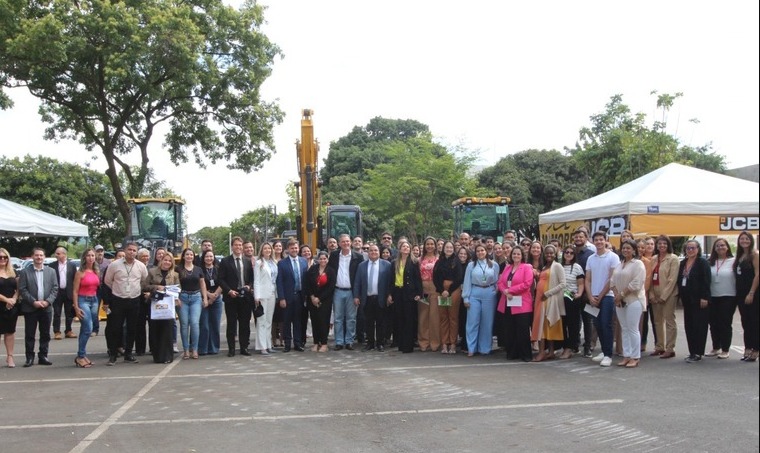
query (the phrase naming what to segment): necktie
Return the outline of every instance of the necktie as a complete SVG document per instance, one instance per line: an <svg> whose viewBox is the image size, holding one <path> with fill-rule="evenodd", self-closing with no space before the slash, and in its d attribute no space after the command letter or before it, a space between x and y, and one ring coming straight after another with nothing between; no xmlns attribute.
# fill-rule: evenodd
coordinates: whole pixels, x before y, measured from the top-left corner
<svg viewBox="0 0 760 453"><path fill-rule="evenodd" d="M295 279L295 290L297 291L301 291L301 278L300 273L299 264L297 259L293 258L292 261L293 268Z"/></svg>
<svg viewBox="0 0 760 453"><path fill-rule="evenodd" d="M369 291L372 295L376 294L376 286L374 282L375 281L376 267L376 262L371 260L370 264L369 277L368 287Z"/></svg>
<svg viewBox="0 0 760 453"><path fill-rule="evenodd" d="M238 274L239 280L239 287L245 286L244 285L243 271L242 267L241 258L236 258L236 266Z"/></svg>

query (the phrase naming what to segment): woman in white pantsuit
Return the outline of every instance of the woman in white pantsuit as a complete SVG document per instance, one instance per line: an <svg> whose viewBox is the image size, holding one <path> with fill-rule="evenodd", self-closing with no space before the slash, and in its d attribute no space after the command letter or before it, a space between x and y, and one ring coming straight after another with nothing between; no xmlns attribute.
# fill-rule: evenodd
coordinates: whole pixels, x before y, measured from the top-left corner
<svg viewBox="0 0 760 453"><path fill-rule="evenodd" d="M260 248L259 255L254 265L254 297L257 304L262 304L264 308L264 315L257 319L255 348L263 355L267 355L274 352L272 343L271 328L273 316L275 308L276 294L277 263L274 258L274 251L270 244L265 242Z"/></svg>

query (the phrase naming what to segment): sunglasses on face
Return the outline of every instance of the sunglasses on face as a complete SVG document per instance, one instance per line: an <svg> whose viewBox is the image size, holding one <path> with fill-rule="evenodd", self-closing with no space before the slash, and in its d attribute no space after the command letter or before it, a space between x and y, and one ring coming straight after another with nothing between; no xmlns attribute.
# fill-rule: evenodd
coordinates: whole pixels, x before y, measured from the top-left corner
<svg viewBox="0 0 760 453"><path fill-rule="evenodd" d="M0 255L0 260L7 260L8 258L8 256L4 256Z"/></svg>
<svg viewBox="0 0 760 453"><path fill-rule="evenodd" d="M697 250L697 247L693 246L690 246L686 247L686 250L693 251L693 250Z"/></svg>
<svg viewBox="0 0 760 453"><path fill-rule="evenodd" d="M574 255L574 252L572 251L565 251L564 254Z"/></svg>

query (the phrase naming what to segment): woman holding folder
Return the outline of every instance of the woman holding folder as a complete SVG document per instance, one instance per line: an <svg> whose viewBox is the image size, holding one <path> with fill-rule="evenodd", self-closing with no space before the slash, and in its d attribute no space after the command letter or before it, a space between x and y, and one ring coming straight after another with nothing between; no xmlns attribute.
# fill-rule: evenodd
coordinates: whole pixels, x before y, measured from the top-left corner
<svg viewBox="0 0 760 453"><path fill-rule="evenodd" d="M509 262L500 276L497 286L501 297L496 310L505 314L506 348L507 360L515 360L519 359L525 362L529 362L533 360L530 333L533 316L533 301L531 288L533 284L533 267L524 261L524 250L520 247L515 247L510 251Z"/></svg>

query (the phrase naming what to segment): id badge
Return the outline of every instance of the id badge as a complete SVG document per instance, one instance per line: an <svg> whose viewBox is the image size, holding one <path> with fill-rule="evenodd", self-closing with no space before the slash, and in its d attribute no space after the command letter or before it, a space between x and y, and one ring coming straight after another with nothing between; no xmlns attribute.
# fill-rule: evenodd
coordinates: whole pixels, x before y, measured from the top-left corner
<svg viewBox="0 0 760 453"><path fill-rule="evenodd" d="M742 267L738 266L737 265L736 270L737 275L741 275L742 273L741 268Z"/></svg>
<svg viewBox="0 0 760 453"><path fill-rule="evenodd" d="M714 275L713 273L713 282L715 283L719 283L720 279L719 280L719 276L716 272Z"/></svg>
<svg viewBox="0 0 760 453"><path fill-rule="evenodd" d="M210 279L209 282L209 286L213 286L211 287L215 286L215 282L214 279Z"/></svg>
<svg viewBox="0 0 760 453"><path fill-rule="evenodd" d="M654 272L652 277L653 281L659 281L659 276L657 272Z"/></svg>
<svg viewBox="0 0 760 453"><path fill-rule="evenodd" d="M507 283L507 287L510 288L511 288L512 284L512 281L508 281Z"/></svg>
<svg viewBox="0 0 760 453"><path fill-rule="evenodd" d="M482 281L483 284L485 284L487 280L486 276L483 276L481 281Z"/></svg>
<svg viewBox="0 0 760 453"><path fill-rule="evenodd" d="M683 277L682 280L682 285L680 285L685 287L686 286L687 278L688 277Z"/></svg>

